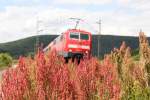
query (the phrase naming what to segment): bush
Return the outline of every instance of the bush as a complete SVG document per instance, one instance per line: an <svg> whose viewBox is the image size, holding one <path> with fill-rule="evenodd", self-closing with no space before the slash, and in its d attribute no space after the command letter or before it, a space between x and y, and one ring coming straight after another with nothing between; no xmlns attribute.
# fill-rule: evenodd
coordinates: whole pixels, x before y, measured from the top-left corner
<svg viewBox="0 0 150 100"><path fill-rule="evenodd" d="M4 67L9 66L11 65L13 60L11 56L9 54L5 53L1 53L0 56L0 67Z"/></svg>
<svg viewBox="0 0 150 100"><path fill-rule="evenodd" d="M74 63L70 62L67 64L63 63L66 62L61 58L57 57L55 53L51 53L46 56L41 52L36 55L36 56L34 60L27 58L23 58L21 57L19 61L19 65L14 69L10 69L6 71L3 75L2 80L2 88L1 95L3 100L101 100L99 99L108 100L118 100L120 97L120 85L115 68L111 62L107 59L104 60L101 64L98 59L94 58L92 58L89 60L85 60L83 61L78 65Z"/></svg>

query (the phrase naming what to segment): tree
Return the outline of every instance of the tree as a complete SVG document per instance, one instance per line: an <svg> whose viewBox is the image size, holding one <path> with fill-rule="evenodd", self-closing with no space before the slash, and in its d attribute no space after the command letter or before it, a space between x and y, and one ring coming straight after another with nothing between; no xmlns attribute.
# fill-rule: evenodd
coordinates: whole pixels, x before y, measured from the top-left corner
<svg viewBox="0 0 150 100"><path fill-rule="evenodd" d="M11 56L9 54L5 53L1 53L0 56L0 67L9 66L12 64L12 60L13 60Z"/></svg>

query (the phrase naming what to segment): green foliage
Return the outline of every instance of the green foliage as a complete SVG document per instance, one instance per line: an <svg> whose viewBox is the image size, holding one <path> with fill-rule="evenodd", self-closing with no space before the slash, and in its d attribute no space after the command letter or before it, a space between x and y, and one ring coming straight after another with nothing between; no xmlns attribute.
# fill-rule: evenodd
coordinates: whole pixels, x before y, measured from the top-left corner
<svg viewBox="0 0 150 100"><path fill-rule="evenodd" d="M132 52L132 56L135 61L139 61L140 60L139 49L140 48L137 49Z"/></svg>
<svg viewBox="0 0 150 100"><path fill-rule="evenodd" d="M133 86L131 85L129 85L127 90L129 90L125 92L122 96L122 100L150 100L150 88L149 87L143 88L142 87L138 85L139 84L135 82Z"/></svg>
<svg viewBox="0 0 150 100"><path fill-rule="evenodd" d="M134 56L133 55L133 59L136 61L139 61L140 59L140 55L138 54Z"/></svg>
<svg viewBox="0 0 150 100"><path fill-rule="evenodd" d="M0 67L10 66L11 65L13 60L11 56L9 54L5 53L1 53L0 56Z"/></svg>
<svg viewBox="0 0 150 100"><path fill-rule="evenodd" d="M34 52L30 52L25 55L28 57L34 58L35 55Z"/></svg>

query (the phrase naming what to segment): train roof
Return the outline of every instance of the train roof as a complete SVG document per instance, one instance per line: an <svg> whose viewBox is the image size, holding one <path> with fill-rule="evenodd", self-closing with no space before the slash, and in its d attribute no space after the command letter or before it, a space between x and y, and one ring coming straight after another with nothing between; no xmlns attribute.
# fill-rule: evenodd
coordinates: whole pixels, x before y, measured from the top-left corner
<svg viewBox="0 0 150 100"><path fill-rule="evenodd" d="M81 32L89 34L90 34L92 33L84 30L78 29L69 29L65 32Z"/></svg>

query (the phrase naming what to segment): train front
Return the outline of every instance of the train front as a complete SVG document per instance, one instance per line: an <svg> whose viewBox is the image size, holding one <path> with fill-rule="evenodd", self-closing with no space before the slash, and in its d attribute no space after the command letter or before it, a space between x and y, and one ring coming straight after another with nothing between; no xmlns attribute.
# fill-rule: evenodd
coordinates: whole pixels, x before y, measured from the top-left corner
<svg viewBox="0 0 150 100"><path fill-rule="evenodd" d="M92 40L92 36L90 32L87 32L82 30L72 29L74 30L70 30L66 33L68 33L67 35L67 39L66 43L67 42L66 44L68 53L67 54L68 57L73 59L77 58L79 60L84 57L85 57L89 58L91 53Z"/></svg>

